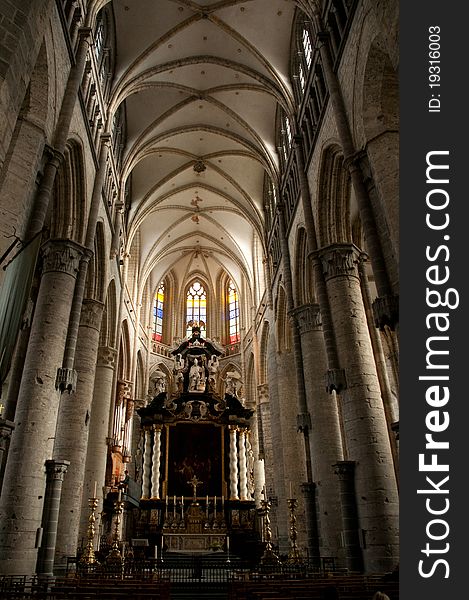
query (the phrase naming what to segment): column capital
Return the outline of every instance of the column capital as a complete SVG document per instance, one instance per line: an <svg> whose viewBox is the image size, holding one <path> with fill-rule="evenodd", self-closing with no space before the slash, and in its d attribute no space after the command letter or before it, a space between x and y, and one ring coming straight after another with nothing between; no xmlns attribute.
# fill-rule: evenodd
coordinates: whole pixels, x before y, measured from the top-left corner
<svg viewBox="0 0 469 600"><path fill-rule="evenodd" d="M101 346L98 348L97 365L100 366L114 369L116 365L117 349L107 346Z"/></svg>
<svg viewBox="0 0 469 600"><path fill-rule="evenodd" d="M238 431L239 428L238 425L228 425L228 430L229 428L230 433L234 433Z"/></svg>
<svg viewBox="0 0 469 600"><path fill-rule="evenodd" d="M311 417L309 412L305 413L301 413L297 415L297 431L303 433L311 430Z"/></svg>
<svg viewBox="0 0 469 600"><path fill-rule="evenodd" d="M80 317L80 327L87 327L100 331L102 316L104 308L104 304L98 300L88 299L83 299Z"/></svg>
<svg viewBox="0 0 469 600"><path fill-rule="evenodd" d="M316 254L321 261L324 275L326 281L336 277L354 277L359 279L358 265L362 259L362 251L353 244L333 244L317 251Z"/></svg>
<svg viewBox="0 0 469 600"><path fill-rule="evenodd" d="M399 296L388 294L387 295L378 297L372 302L372 307L375 326L382 331L383 331L387 325L393 332L399 319Z"/></svg>
<svg viewBox="0 0 469 600"><path fill-rule="evenodd" d="M0 417L0 450L5 451L6 447L8 441L11 437L12 432L15 427L14 422L4 419Z"/></svg>
<svg viewBox="0 0 469 600"><path fill-rule="evenodd" d="M257 385L258 399L259 404L269 402L269 387L267 383Z"/></svg>
<svg viewBox="0 0 469 600"><path fill-rule="evenodd" d="M63 481L66 472L70 464L70 461L61 459L49 459L51 460L46 460L45 464L46 468L47 476L49 480L56 480Z"/></svg>
<svg viewBox="0 0 469 600"><path fill-rule="evenodd" d="M79 264L85 248L71 240L59 239L50 239L44 243L41 249L43 264L42 274L50 272L58 272L65 273L76 278L79 268Z"/></svg>
<svg viewBox="0 0 469 600"><path fill-rule="evenodd" d="M290 311L291 314L295 316L298 326L301 335L308 332L322 330L322 322L319 304L305 304Z"/></svg>
<svg viewBox="0 0 469 600"><path fill-rule="evenodd" d="M152 427L155 432L161 432L163 428L163 424L157 423L159 424L153 424Z"/></svg>
<svg viewBox="0 0 469 600"><path fill-rule="evenodd" d="M55 389L60 391L62 393L66 391L70 393L75 393L76 389L78 375L76 370L72 368L61 367L57 369L55 385Z"/></svg>
<svg viewBox="0 0 469 600"><path fill-rule="evenodd" d="M124 400L132 400L132 392L133 384L131 381L123 380L119 379L117 383L117 395L116 402L120 403Z"/></svg>
<svg viewBox="0 0 469 600"><path fill-rule="evenodd" d="M335 467L334 473L340 477L338 478L344 481L352 479L354 475L356 463L355 461L340 461L333 465L334 469Z"/></svg>
<svg viewBox="0 0 469 600"><path fill-rule="evenodd" d="M344 369L327 369L325 376L326 390L329 394L336 390L336 393L339 393L347 388L347 384L346 377Z"/></svg>

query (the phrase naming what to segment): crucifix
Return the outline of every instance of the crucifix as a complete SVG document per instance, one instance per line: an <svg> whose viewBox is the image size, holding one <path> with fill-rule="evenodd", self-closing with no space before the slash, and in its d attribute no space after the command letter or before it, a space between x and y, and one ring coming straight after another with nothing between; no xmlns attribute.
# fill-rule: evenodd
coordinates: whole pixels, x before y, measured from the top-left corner
<svg viewBox="0 0 469 600"><path fill-rule="evenodd" d="M198 478L194 475L191 480L187 482L188 485L192 485L193 491L193 503L195 504L197 500L197 486L202 484L203 482L197 479Z"/></svg>

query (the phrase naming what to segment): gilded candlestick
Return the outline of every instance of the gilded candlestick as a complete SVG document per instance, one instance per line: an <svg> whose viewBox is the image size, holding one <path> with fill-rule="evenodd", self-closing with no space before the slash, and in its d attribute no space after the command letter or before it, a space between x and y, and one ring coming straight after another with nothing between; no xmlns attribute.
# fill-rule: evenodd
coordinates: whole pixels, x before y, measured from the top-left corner
<svg viewBox="0 0 469 600"><path fill-rule="evenodd" d="M288 557L288 563L295 563L302 562L303 559L297 545L297 538L296 517L295 512L298 503L297 499L291 498L287 500L288 506L290 513L290 549Z"/></svg>
<svg viewBox="0 0 469 600"><path fill-rule="evenodd" d="M79 561L80 566L87 567L99 564L96 558L94 548L95 525L96 519L96 510L98 503L98 498L93 497L89 499L90 514L88 520L87 537L87 541L85 549Z"/></svg>

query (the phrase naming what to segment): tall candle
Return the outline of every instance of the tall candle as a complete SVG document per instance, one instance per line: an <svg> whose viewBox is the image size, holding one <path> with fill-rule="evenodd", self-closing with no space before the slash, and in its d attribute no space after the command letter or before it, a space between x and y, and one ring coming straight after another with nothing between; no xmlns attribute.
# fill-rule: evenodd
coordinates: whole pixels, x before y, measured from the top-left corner
<svg viewBox="0 0 469 600"><path fill-rule="evenodd" d="M154 558L157 559L158 559L158 548L157 544L155 544L154 553Z"/></svg>
<svg viewBox="0 0 469 600"><path fill-rule="evenodd" d="M216 517L217 510L216 507L216 498L218 497L214 496L214 516Z"/></svg>
<svg viewBox="0 0 469 600"><path fill-rule="evenodd" d="M225 501L224 495L222 495L222 510L224 507L224 499Z"/></svg>
<svg viewBox="0 0 469 600"><path fill-rule="evenodd" d="M289 485L289 490L290 494L289 497L290 499L293 498L292 491L292 483L290 480Z"/></svg>
<svg viewBox="0 0 469 600"><path fill-rule="evenodd" d="M122 501L121 500L122 495L122 491L123 490L119 489L118 496L118 502Z"/></svg>
<svg viewBox="0 0 469 600"><path fill-rule="evenodd" d="M93 498L96 498L97 490L97 481L95 481L94 484Z"/></svg>
<svg viewBox="0 0 469 600"><path fill-rule="evenodd" d="M229 551L230 545L229 535L228 537L227 535L226 539L226 543L227 551Z"/></svg>

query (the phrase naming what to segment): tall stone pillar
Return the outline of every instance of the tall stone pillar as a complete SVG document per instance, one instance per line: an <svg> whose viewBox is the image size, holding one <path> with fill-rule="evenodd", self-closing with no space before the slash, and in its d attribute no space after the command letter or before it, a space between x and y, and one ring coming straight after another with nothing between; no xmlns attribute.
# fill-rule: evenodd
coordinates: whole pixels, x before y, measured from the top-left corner
<svg viewBox="0 0 469 600"><path fill-rule="evenodd" d="M63 483L65 474L70 463L66 460L46 460L47 479L44 504L42 542L38 553L37 574L51 576L54 574L54 559L58 526L60 502Z"/></svg>
<svg viewBox="0 0 469 600"><path fill-rule="evenodd" d="M360 527L357 509L357 505L354 480L355 464L353 461L340 461L335 466L335 472L338 477L340 485L340 497L342 509L342 543L345 550L346 558L346 565L350 572L361 572L363 569L363 558L360 540Z"/></svg>
<svg viewBox="0 0 469 600"><path fill-rule="evenodd" d="M53 457L70 460L72 476L66 478L63 485L59 521L57 534L56 565L65 565L67 556L76 556L79 536L80 516L86 463L89 429L99 342L99 334L104 305L97 300L83 300L75 358L75 364L77 375L77 388L74 394L63 393L60 404L56 437L54 444Z"/></svg>
<svg viewBox="0 0 469 600"><path fill-rule="evenodd" d="M85 539L88 526L89 510L88 498L93 495L94 482L97 481L97 488L98 506L96 510L97 515L101 514L103 502L103 487L105 480L105 473L108 449L107 440L109 433L109 424L114 373L116 366L117 349L106 346L100 346L98 350L89 430L84 481L81 505L79 540Z"/></svg>
<svg viewBox="0 0 469 600"><path fill-rule="evenodd" d="M82 248L72 241L54 239L45 243L43 247L43 270L19 394L16 413L16 428L12 436L2 495L0 501L0 573L13 574L31 574L35 572L37 558L36 535L41 523L45 485L44 462L51 457L60 397L55 388L56 372L62 361L70 310Z"/></svg>
<svg viewBox="0 0 469 600"><path fill-rule="evenodd" d="M0 412L0 493L2 487L4 470L7 454L12 432L15 426L13 422L9 420L2 417Z"/></svg>
<svg viewBox="0 0 469 600"><path fill-rule="evenodd" d="M343 422L348 459L356 462L355 482L360 524L366 535L366 548L364 552L364 566L369 573L391 570L398 560L398 497L391 450L374 357L361 292L358 268L361 252L353 244L335 244L319 251L323 266L340 364L345 371L345 385L341 394Z"/></svg>
<svg viewBox="0 0 469 600"><path fill-rule="evenodd" d="M318 304L308 304L294 309L298 324L302 345L303 367L306 375L305 382L308 411L312 416L310 442L312 461L313 481L321 484L303 487L313 502L316 494L320 555L325 556L340 556L338 533L341 529L339 491L337 478L333 474L332 465L343 458L343 454L339 415L336 396L328 394L323 383L323 377L328 365L323 336L321 314Z"/></svg>

